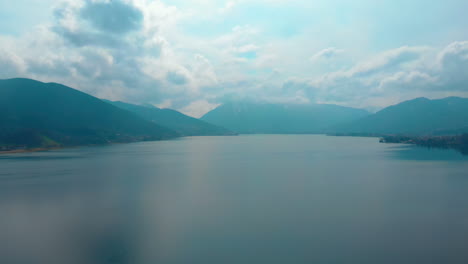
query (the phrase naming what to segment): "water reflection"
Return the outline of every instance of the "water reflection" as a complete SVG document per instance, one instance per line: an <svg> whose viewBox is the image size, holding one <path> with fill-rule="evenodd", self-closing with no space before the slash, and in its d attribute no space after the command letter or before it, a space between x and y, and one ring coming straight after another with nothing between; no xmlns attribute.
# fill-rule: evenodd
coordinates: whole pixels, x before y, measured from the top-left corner
<svg viewBox="0 0 468 264"><path fill-rule="evenodd" d="M132 252L132 229L132 217L128 217L128 212L118 204L119 199L115 194L91 192L77 192L62 196L42 195L38 192L34 195L2 197L0 208L2 215L0 219L0 232L2 236L0 240L0 263L49 263L53 264L66 263L129 263Z"/></svg>
<svg viewBox="0 0 468 264"><path fill-rule="evenodd" d="M468 263L468 249L465 242L468 235L468 199L466 195L468 163L452 153L430 152L419 148L381 144L369 138L342 138L302 135L298 136L255 136L188 138L184 140L131 144L27 154L27 160L18 154L0 161L0 263L15 264L94 264L117 263L147 264L154 263L172 264L303 263L370 263Z"/></svg>
<svg viewBox="0 0 468 264"><path fill-rule="evenodd" d="M406 145L399 145L397 146L390 146L388 152L390 157L401 160L427 161L468 161L468 155L464 155L458 151L453 149L449 149L429 148L420 146Z"/></svg>

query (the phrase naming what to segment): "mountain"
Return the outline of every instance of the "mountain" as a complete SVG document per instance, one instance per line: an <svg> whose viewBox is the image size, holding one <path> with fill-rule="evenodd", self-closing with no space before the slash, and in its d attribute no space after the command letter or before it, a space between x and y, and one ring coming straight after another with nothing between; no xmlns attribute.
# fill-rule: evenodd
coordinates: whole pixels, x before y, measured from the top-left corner
<svg viewBox="0 0 468 264"><path fill-rule="evenodd" d="M134 113L145 119L169 128L177 132L183 136L201 136L224 135L233 135L234 133L224 128L213 125L206 122L183 114L177 111L169 109L161 109L153 106L147 105L144 106L131 104L120 102L105 101L118 107Z"/></svg>
<svg viewBox="0 0 468 264"><path fill-rule="evenodd" d="M283 134L320 133L324 133L328 127L336 125L341 123L353 121L368 115L368 111L334 105L320 104L290 104L286 105L280 104L241 102L233 102L224 104L204 115L201 119L210 123L227 128L238 133L249 134L255 133L278 134Z"/></svg>
<svg viewBox="0 0 468 264"><path fill-rule="evenodd" d="M106 103L101 100L84 93L63 85L55 83L45 83L28 79L8 79L0 81L0 146L4 149L21 147L25 148L38 147L67 146L148 140L157 140L171 138L178 136L176 132L148 121L132 113Z"/></svg>
<svg viewBox="0 0 468 264"><path fill-rule="evenodd" d="M425 98L419 98L388 107L372 115L368 116L356 121L336 128L337 132L346 133L363 133L386 134L428 135L442 135L459 134L468 132L468 98L449 97L448 98L432 100Z"/></svg>

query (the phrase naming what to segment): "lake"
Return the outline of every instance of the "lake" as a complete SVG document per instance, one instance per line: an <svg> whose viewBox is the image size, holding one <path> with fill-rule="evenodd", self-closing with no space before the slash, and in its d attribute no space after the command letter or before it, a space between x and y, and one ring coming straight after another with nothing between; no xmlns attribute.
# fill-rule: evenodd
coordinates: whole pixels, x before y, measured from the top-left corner
<svg viewBox="0 0 468 264"><path fill-rule="evenodd" d="M429 149L395 144L379 144L377 138L331 137L316 135L248 135L228 137L193 137L167 141L75 148L44 152L0 155L0 264L99 264L103 263L166 264L287 264L440 263L468 263L468 158L452 150Z"/></svg>

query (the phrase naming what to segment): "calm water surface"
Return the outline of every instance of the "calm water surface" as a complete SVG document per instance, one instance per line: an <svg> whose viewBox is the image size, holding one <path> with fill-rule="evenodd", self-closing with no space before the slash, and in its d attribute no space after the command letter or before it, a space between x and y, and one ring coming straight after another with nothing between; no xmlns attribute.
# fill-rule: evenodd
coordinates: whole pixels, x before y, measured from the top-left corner
<svg viewBox="0 0 468 264"><path fill-rule="evenodd" d="M81 148L44 152L0 156L0 264L99 264L103 263L166 264L283 264L444 263L468 263L468 158L450 150L435 150L399 145L379 144L376 138L331 137L312 135L254 135L231 137L197 137L168 141Z"/></svg>

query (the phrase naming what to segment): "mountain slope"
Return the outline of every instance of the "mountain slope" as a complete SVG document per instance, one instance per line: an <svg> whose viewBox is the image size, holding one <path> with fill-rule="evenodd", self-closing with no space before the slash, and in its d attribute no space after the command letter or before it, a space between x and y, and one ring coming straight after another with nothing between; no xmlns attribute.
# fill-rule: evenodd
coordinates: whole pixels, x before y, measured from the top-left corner
<svg viewBox="0 0 468 264"><path fill-rule="evenodd" d="M431 100L424 98L419 98L388 107L372 115L363 118L357 121L338 127L336 131L346 133L365 133L388 134L428 135L458 134L468 131L468 99L456 97L449 97L443 99Z"/></svg>
<svg viewBox="0 0 468 264"><path fill-rule="evenodd" d="M333 105L310 104L306 105L288 105L261 103L240 102L224 104L204 115L201 119L219 126L225 127L236 132L247 134L253 133L284 134L290 133L294 134L307 133L324 133L328 127L341 123L356 120L369 114L363 110Z"/></svg>
<svg viewBox="0 0 468 264"><path fill-rule="evenodd" d="M67 146L89 144L98 144L112 142L124 142L144 140L156 140L175 137L177 133L171 130L147 121L134 114L111 105L89 95L65 86L54 83L44 83L28 79L9 79L0 81L0 145L12 147L18 146L29 147L41 147L53 145Z"/></svg>
<svg viewBox="0 0 468 264"><path fill-rule="evenodd" d="M232 135L233 133L224 128L213 125L201 120L187 116L177 111L169 109L162 109L151 106L142 106L120 102L104 101L134 113L145 119L169 128L177 132L183 136L200 136L223 135Z"/></svg>

